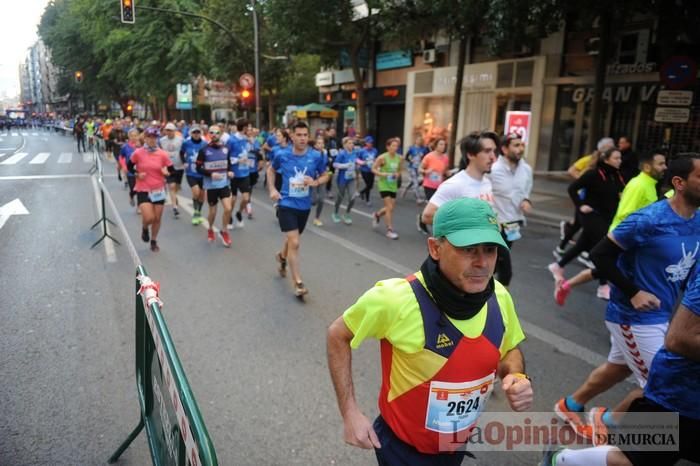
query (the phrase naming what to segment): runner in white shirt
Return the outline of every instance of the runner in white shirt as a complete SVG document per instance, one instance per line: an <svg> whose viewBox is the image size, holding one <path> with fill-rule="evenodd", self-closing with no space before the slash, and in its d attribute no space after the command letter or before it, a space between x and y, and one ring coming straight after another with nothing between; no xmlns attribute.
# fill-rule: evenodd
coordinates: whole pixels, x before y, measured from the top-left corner
<svg viewBox="0 0 700 466"><path fill-rule="evenodd" d="M525 146L520 135L512 133L504 135L501 141L501 155L493 165L491 172L488 176L493 186L494 208L502 228L502 235L510 251L513 243L521 238L520 228L525 225L525 215L531 211L531 203L529 199L533 184L533 176L532 169L523 158ZM512 278L512 264L510 260L510 254L501 254L498 259L496 269L498 280L503 286L508 286Z"/></svg>
<svg viewBox="0 0 700 466"><path fill-rule="evenodd" d="M494 132L472 132L458 142L463 157L467 164L466 168L450 178L439 186L422 213L422 222L428 225L432 225L433 217L438 208L447 201L465 197L482 199L493 205L494 201L491 182L485 175L489 173L493 164L496 160L498 141L498 137Z"/></svg>

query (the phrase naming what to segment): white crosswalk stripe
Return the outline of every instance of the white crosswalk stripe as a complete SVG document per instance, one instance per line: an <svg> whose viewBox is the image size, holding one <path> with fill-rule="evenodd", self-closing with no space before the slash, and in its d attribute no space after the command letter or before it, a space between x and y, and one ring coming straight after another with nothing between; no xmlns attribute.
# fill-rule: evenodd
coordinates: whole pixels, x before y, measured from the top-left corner
<svg viewBox="0 0 700 466"><path fill-rule="evenodd" d="M28 163L33 164L42 164L46 163L51 154L47 152L41 152L43 153L39 153Z"/></svg>
<svg viewBox="0 0 700 466"><path fill-rule="evenodd" d="M21 133L22 136L29 136L29 134L25 132Z"/></svg>
<svg viewBox="0 0 700 466"><path fill-rule="evenodd" d="M4 157L6 154L4 153L0 153L0 158Z"/></svg>
<svg viewBox="0 0 700 466"><path fill-rule="evenodd" d="M16 137L20 135L17 133L11 133L11 136Z"/></svg>
<svg viewBox="0 0 700 466"><path fill-rule="evenodd" d="M28 155L30 154L22 152L21 152L15 154L2 162L0 162L0 164L5 165L12 165L17 164L17 163Z"/></svg>
<svg viewBox="0 0 700 466"><path fill-rule="evenodd" d="M93 153L83 152L82 157L83 155L83 162L86 163L92 163L94 160Z"/></svg>
<svg viewBox="0 0 700 466"><path fill-rule="evenodd" d="M32 133L32 136L38 136L38 133L34 132L36 133Z"/></svg>
<svg viewBox="0 0 700 466"><path fill-rule="evenodd" d="M59 157L58 162L59 164L63 164L70 163L72 160L72 153L61 153Z"/></svg>

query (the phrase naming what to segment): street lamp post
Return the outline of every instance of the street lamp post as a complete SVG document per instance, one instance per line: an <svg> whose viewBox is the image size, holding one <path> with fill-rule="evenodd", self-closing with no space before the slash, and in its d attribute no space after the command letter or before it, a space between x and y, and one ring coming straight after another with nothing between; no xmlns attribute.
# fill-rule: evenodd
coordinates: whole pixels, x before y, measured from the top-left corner
<svg viewBox="0 0 700 466"><path fill-rule="evenodd" d="M256 128L260 128L261 120L261 107L260 84L260 64L259 47L258 20L255 3L255 0L251 0L252 13L253 17L254 39L254 59L255 89Z"/></svg>

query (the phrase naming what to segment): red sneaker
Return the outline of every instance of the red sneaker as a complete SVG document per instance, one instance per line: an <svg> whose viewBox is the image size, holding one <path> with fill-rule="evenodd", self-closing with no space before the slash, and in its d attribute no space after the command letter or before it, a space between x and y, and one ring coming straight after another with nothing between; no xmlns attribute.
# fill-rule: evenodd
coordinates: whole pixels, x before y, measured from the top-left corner
<svg viewBox="0 0 700 466"><path fill-rule="evenodd" d="M230 236L228 232L223 230L218 233L222 242L225 247L230 248L232 243Z"/></svg>
<svg viewBox="0 0 700 466"><path fill-rule="evenodd" d="M562 282L558 284L555 288L555 295L554 295L556 303L560 306L564 306L566 300L571 291L571 286L567 280L563 280Z"/></svg>
<svg viewBox="0 0 700 466"><path fill-rule="evenodd" d="M215 235L213 229L208 229L207 238L209 242L214 242L215 240Z"/></svg>

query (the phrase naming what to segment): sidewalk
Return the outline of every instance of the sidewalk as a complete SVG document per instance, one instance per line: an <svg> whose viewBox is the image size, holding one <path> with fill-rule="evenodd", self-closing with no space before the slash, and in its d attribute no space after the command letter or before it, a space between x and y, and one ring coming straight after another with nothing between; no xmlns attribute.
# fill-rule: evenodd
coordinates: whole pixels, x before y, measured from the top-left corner
<svg viewBox="0 0 700 466"><path fill-rule="evenodd" d="M561 220L571 220L573 209L573 204L570 199L567 192L567 188L571 181L571 178L565 175L534 174L534 180L533 191L531 197L533 208L532 212L528 217L528 221L534 223L558 228Z"/></svg>

